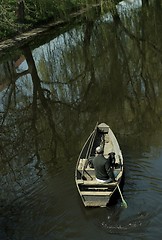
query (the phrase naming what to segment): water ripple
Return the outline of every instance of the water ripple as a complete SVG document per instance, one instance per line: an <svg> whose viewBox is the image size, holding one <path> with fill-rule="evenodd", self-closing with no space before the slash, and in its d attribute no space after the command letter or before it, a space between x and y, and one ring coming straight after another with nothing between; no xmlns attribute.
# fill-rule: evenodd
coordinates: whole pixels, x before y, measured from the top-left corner
<svg viewBox="0 0 162 240"><path fill-rule="evenodd" d="M150 214L146 212L141 212L136 215L130 217L125 220L119 221L119 222L114 224L114 222L108 221L109 222L103 221L101 224L102 228L110 233L114 234L118 234L129 233L137 231L137 229L143 231L143 228L147 226L149 223L151 214Z"/></svg>

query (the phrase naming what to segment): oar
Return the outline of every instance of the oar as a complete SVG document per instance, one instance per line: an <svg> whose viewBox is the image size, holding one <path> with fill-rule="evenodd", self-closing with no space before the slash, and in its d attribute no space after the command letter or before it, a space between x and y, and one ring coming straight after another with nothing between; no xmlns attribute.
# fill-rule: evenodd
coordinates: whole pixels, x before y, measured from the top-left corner
<svg viewBox="0 0 162 240"><path fill-rule="evenodd" d="M89 159L92 149L96 134L97 130L98 122L97 122L93 132L92 139L91 137L90 143L88 147L87 153L86 154L86 158Z"/></svg>
<svg viewBox="0 0 162 240"><path fill-rule="evenodd" d="M95 130L94 130L91 138L90 141L87 151L85 158L86 159L88 160L90 153L91 144L92 146L93 144L93 139L95 132ZM85 172L88 174L91 179L92 180L93 180L92 176L85 170L86 166L86 162L85 164L82 171L82 179L85 178L84 173Z"/></svg>
<svg viewBox="0 0 162 240"><path fill-rule="evenodd" d="M91 146L88 158L89 158L91 153L94 142L96 136L98 123L97 121L94 131L93 139L91 143Z"/></svg>
<svg viewBox="0 0 162 240"><path fill-rule="evenodd" d="M90 141L86 155L86 157L84 158L89 159L91 153L95 138L97 130L98 122L97 122L94 130ZM93 177L85 170L86 166L85 164L82 172L82 180L84 177L84 170L90 177L92 181L93 179Z"/></svg>
<svg viewBox="0 0 162 240"><path fill-rule="evenodd" d="M117 185L119 191L122 201L122 207L123 205L126 209L128 206L125 200L124 199L120 189L119 185Z"/></svg>

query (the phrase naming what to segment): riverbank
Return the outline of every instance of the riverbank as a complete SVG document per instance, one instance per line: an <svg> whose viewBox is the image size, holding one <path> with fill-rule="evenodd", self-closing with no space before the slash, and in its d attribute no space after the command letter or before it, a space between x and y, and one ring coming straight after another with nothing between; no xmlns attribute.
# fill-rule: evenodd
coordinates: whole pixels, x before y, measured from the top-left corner
<svg viewBox="0 0 162 240"><path fill-rule="evenodd" d="M41 35L49 32L49 30L56 30L65 26L71 23L74 23L74 21L80 21L84 18L91 20L92 19L94 14L99 14L101 11L101 7L99 2L98 4L94 4L90 6L90 5L74 13L69 14L68 19L65 19L47 23L48 24L41 25L40 27L34 28L16 35L14 37L10 38L0 41L0 55L5 52L11 49L11 48L20 47L29 42L35 38L39 37Z"/></svg>

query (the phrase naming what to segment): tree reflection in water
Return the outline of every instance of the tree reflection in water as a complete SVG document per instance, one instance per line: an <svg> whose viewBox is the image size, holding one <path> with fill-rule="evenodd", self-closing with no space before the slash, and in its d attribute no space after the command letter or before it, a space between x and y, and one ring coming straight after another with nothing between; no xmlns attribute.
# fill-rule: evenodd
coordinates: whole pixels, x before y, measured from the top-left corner
<svg viewBox="0 0 162 240"><path fill-rule="evenodd" d="M52 168L58 169L65 167L77 158L78 152L88 134L98 120L110 123L115 132L119 134L130 134L143 133L147 129L152 132L161 127L161 95L162 88L161 81L162 75L161 71L162 57L162 35L160 27L162 19L160 2L143 1L142 7L130 12L120 12L114 8L110 19L110 13L103 15L100 20L88 19L81 25L61 35L35 50L31 51L31 47L27 45L23 47L22 52L25 57L27 68L19 73L16 69L11 59L1 64L1 69L3 73L1 83L1 139L0 143L1 155L1 178L3 189L1 197L9 200L5 204L27 192L30 185L37 181ZM144 145L149 140L145 136L140 144Z"/></svg>

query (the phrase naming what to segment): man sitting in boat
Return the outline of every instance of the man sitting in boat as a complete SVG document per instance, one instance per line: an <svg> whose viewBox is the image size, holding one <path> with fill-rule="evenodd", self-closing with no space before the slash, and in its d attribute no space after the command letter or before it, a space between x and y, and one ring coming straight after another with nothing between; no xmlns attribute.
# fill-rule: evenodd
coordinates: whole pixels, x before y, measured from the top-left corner
<svg viewBox="0 0 162 240"><path fill-rule="evenodd" d="M95 170L96 180L100 182L105 183L113 181L116 181L115 178L112 167L111 160L111 156L110 156L106 159L103 155L104 149L103 151L103 147L99 146L96 149L96 155L94 159L93 160L93 165Z"/></svg>

